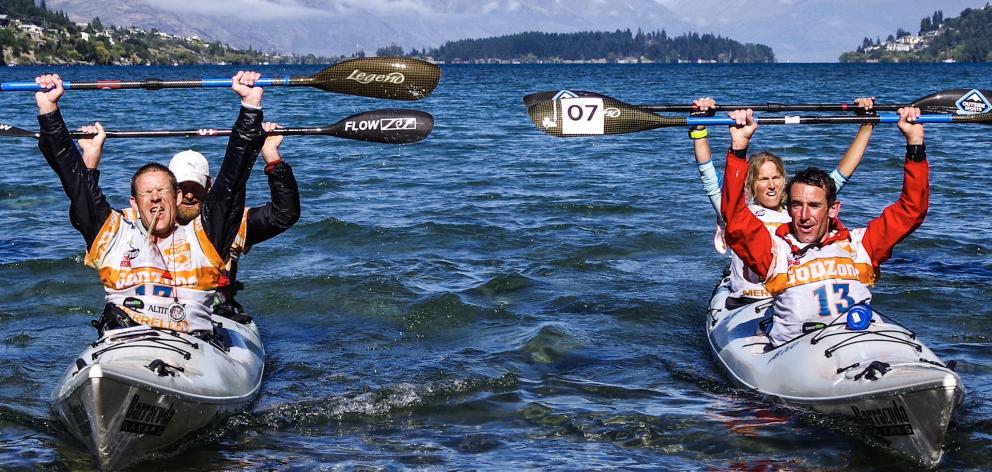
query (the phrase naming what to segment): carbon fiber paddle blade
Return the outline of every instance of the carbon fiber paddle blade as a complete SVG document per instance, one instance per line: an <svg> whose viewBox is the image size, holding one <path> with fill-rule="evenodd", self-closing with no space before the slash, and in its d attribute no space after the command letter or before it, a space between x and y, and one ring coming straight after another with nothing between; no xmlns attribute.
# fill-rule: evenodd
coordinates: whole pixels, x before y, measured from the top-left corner
<svg viewBox="0 0 992 472"><path fill-rule="evenodd" d="M313 81L311 85L326 91L376 98L402 100L418 100L429 96L440 82L441 70L437 65L419 60L407 58L372 57L346 60L317 73L310 77Z"/></svg>
<svg viewBox="0 0 992 472"><path fill-rule="evenodd" d="M552 100L561 92L559 91L545 91L541 92L537 92L526 95L523 99L524 106L528 108L541 102ZM570 93L580 97L595 97L610 98L608 97L594 92L577 90L569 90Z"/></svg>
<svg viewBox="0 0 992 472"><path fill-rule="evenodd" d="M986 90L960 88L941 91L919 99L913 105L919 107L924 114L939 114L972 115L992 112L992 91Z"/></svg>
<svg viewBox="0 0 992 472"><path fill-rule="evenodd" d="M382 109L355 114L344 119L320 133L354 140L392 144L405 144L417 142L426 138L432 131L434 124L432 115L418 110L398 109Z"/></svg>
<svg viewBox="0 0 992 472"><path fill-rule="evenodd" d="M952 116L950 121L953 123L961 123L992 124L992 112L984 112L986 113L968 114L960 114Z"/></svg>
<svg viewBox="0 0 992 472"><path fill-rule="evenodd" d="M528 108L528 113L533 123L541 131L552 136L561 137L608 135L624 134L671 126L687 126L686 117L664 117L645 111L611 98L596 94L581 96L574 92L562 91L555 94L552 99L538 102Z"/></svg>

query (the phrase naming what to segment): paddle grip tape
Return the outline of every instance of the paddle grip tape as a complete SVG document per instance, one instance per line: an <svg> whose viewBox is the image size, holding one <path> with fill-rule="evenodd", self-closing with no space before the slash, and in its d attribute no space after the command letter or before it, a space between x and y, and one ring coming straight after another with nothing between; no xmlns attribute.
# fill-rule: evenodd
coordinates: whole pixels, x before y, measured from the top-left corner
<svg viewBox="0 0 992 472"><path fill-rule="evenodd" d="M913 162L921 162L926 160L926 144L920 144L918 145L906 145L906 159Z"/></svg>

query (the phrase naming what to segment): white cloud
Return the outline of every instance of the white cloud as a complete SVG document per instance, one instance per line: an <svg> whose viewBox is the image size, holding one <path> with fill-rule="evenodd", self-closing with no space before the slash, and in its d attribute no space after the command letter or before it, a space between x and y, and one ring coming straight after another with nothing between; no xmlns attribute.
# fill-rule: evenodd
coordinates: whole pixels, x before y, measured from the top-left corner
<svg viewBox="0 0 992 472"><path fill-rule="evenodd" d="M482 6L481 11L484 14L488 14L494 12L498 12L500 7L499 2L494 1L490 1Z"/></svg>
<svg viewBox="0 0 992 472"><path fill-rule="evenodd" d="M173 0L169 2L161 2L150 0L143 0L143 2L158 9L175 13L196 14L211 16L226 16L252 20L270 19L277 20L297 19L318 16L327 16L328 12L325 10L309 7L293 0L284 1L264 0Z"/></svg>
<svg viewBox="0 0 992 472"><path fill-rule="evenodd" d="M433 10L422 0L240 0L173 0L169 2L163 2L152 0L141 0L146 4L162 10L178 13L235 17L250 20L278 20L311 19L318 17L329 17L341 12L368 11L379 13L391 13L404 12L430 14Z"/></svg>
<svg viewBox="0 0 992 472"><path fill-rule="evenodd" d="M326 0L318 3L336 4L335 3L347 4L353 8L358 9L370 10L385 13L394 13L400 11L414 13L420 13L429 14L433 12L433 8L426 2L422 0Z"/></svg>

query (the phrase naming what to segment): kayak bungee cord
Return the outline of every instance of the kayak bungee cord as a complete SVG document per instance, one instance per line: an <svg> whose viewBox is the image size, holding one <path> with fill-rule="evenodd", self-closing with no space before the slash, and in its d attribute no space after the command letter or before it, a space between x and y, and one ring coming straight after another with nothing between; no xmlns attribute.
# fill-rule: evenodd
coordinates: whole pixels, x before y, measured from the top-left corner
<svg viewBox="0 0 992 472"><path fill-rule="evenodd" d="M160 338L145 338L124 343L111 345L92 354L92 360L97 360L103 354L112 351L121 349L146 348L161 349L174 352L181 355L188 361L191 357L191 353L183 349L164 342L168 339ZM136 344L144 341L149 342L153 344ZM197 345L193 344L194 349L198 349Z"/></svg>

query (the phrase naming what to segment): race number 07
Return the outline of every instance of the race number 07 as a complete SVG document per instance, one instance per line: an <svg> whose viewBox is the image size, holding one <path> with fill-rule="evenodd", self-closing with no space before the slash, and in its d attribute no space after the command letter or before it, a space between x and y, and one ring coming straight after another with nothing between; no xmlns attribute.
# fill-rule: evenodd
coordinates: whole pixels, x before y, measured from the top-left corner
<svg viewBox="0 0 992 472"><path fill-rule="evenodd" d="M579 98L562 98L560 102L562 109L562 134L567 135L604 135L604 107L602 98L588 97Z"/></svg>

